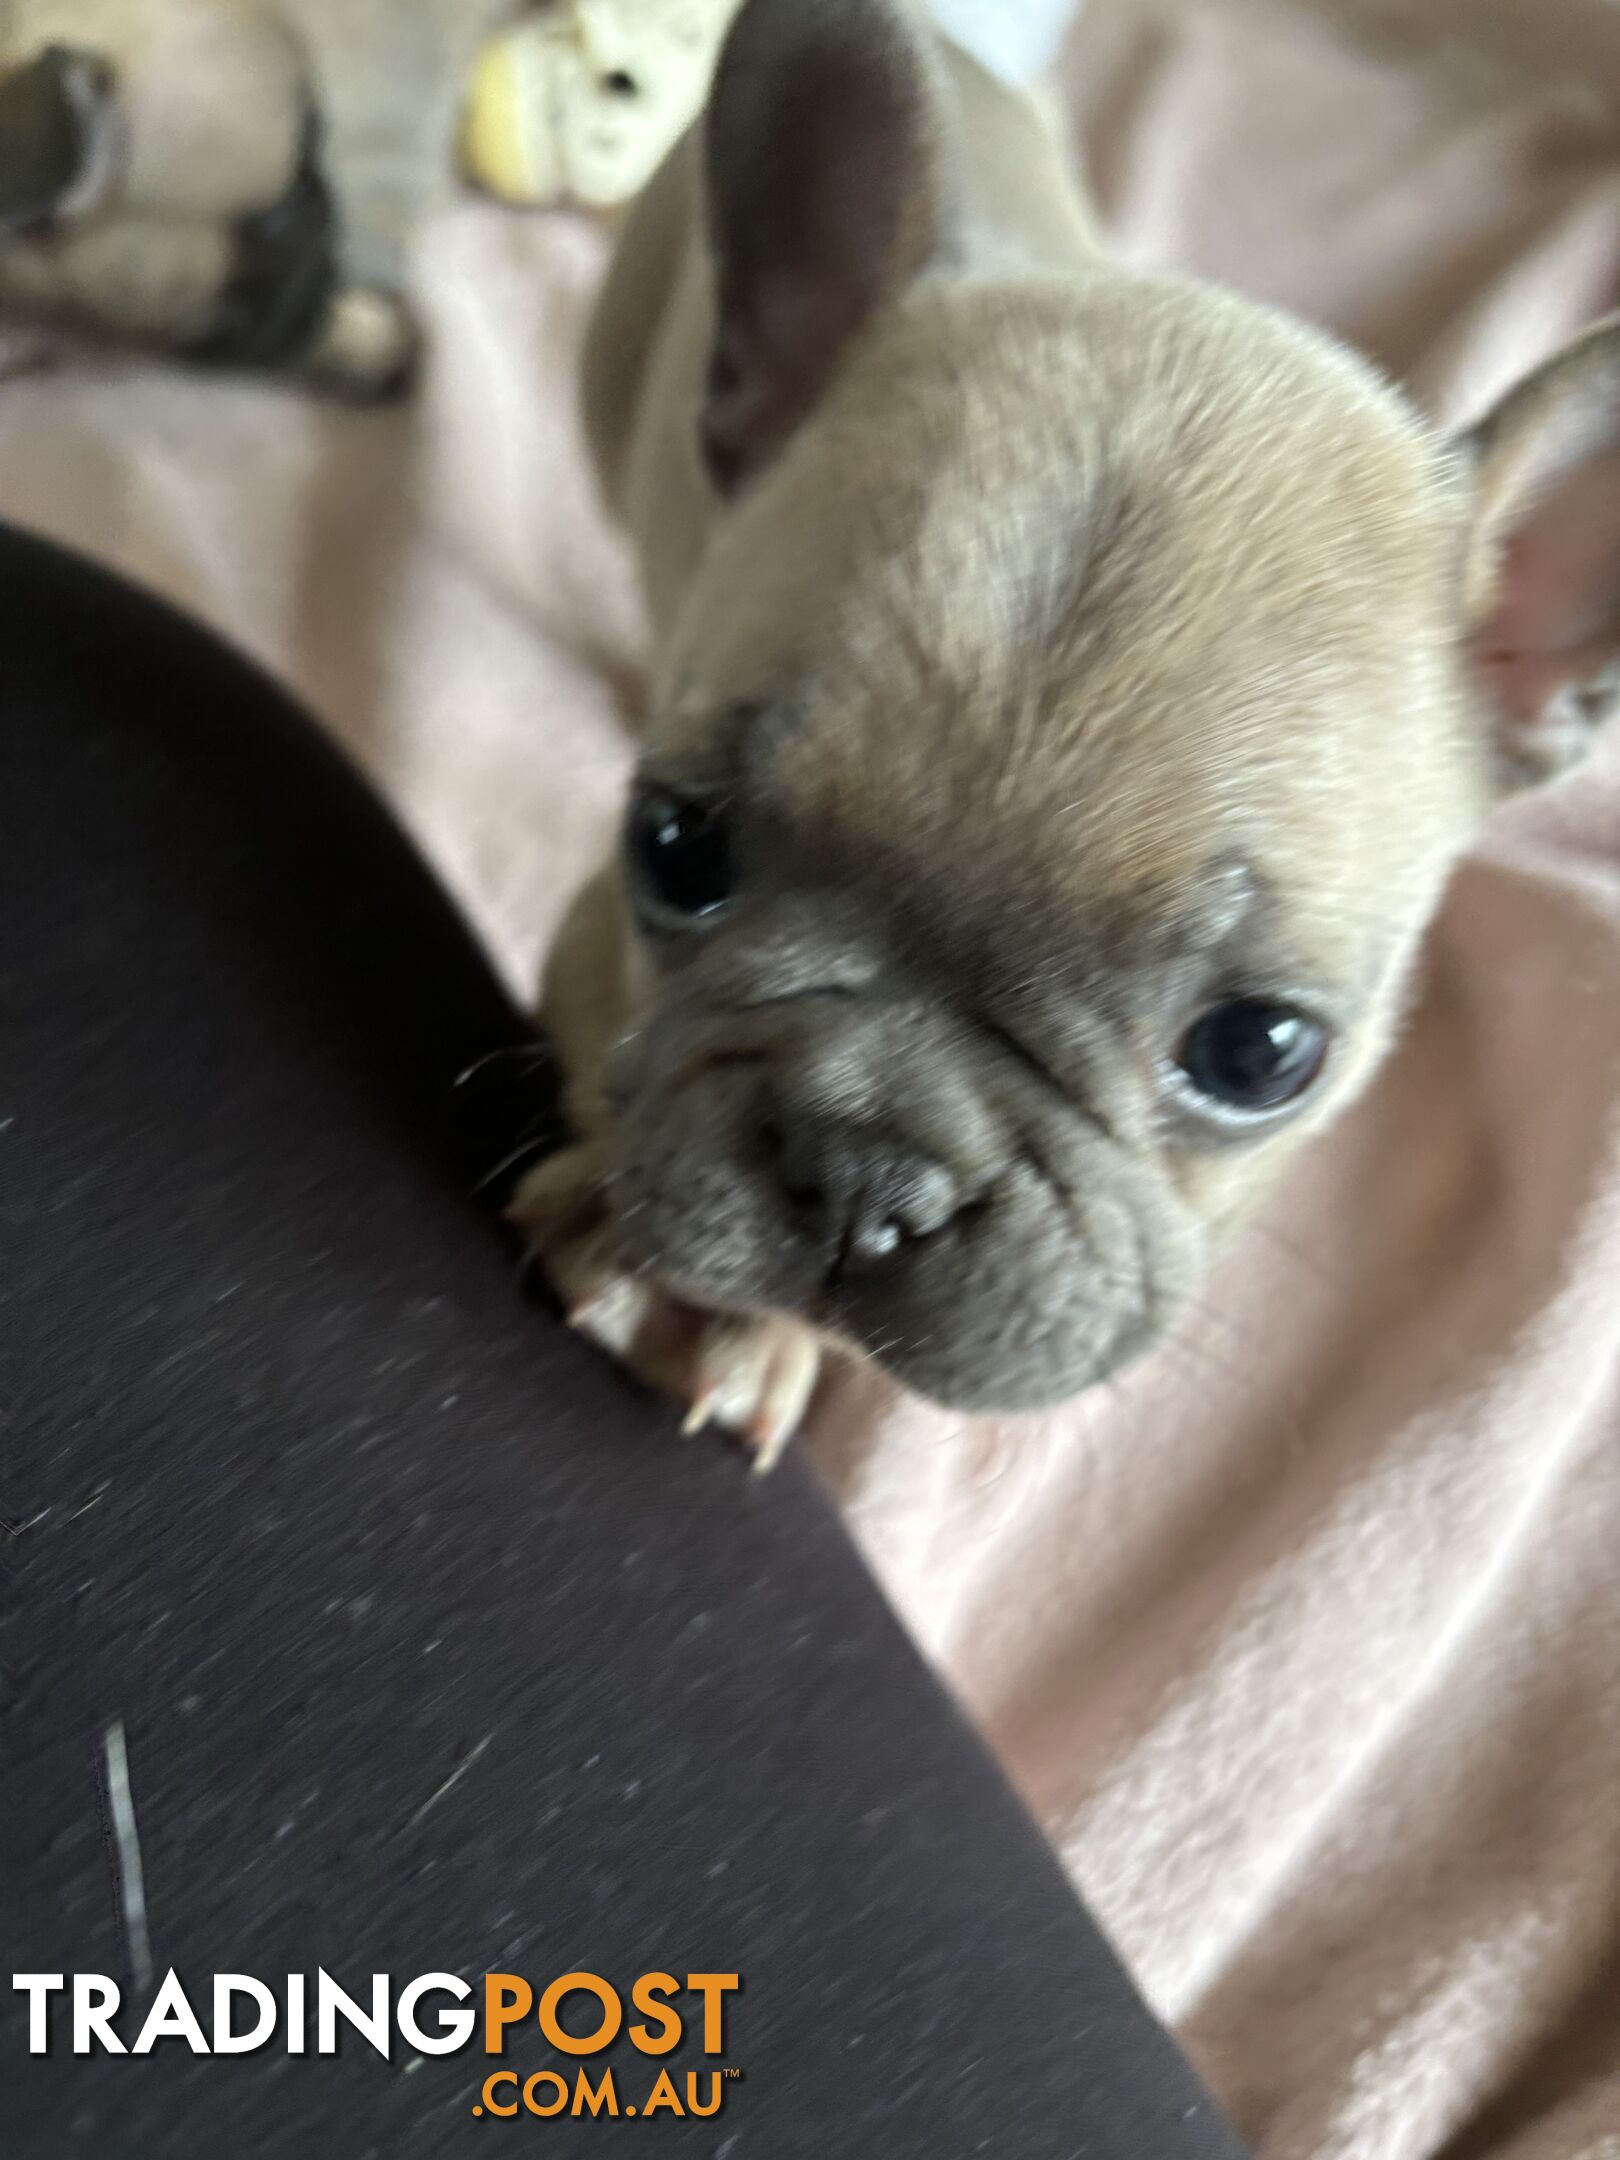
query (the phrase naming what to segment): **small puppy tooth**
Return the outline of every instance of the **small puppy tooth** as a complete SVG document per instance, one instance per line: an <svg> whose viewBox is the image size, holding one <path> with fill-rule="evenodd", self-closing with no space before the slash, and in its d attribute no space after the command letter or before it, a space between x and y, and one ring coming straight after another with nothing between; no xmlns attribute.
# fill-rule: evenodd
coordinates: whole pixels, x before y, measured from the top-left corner
<svg viewBox="0 0 1620 2160"><path fill-rule="evenodd" d="M714 1392L709 1390L698 1396L693 1402L681 1426L683 1437L693 1437L702 1432L710 1423L714 1414Z"/></svg>

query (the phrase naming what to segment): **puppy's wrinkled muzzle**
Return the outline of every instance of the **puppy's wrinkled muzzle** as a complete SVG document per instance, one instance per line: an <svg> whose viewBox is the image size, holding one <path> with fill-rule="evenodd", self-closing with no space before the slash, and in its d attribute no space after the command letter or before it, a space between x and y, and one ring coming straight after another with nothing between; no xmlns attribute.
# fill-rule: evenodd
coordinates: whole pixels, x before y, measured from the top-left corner
<svg viewBox="0 0 1620 2160"><path fill-rule="evenodd" d="M640 1263L692 1303L738 1312L788 1312L871 1357L914 1390L957 1409L1024 1409L1059 1402L1114 1366L1139 1340L1160 1292L1163 1255L1143 1229L1133 1167L1085 1118L972 1031L947 1006L907 989L713 1003L693 977L672 989L624 1048L614 1081L620 1113L611 1191L623 1236Z"/></svg>

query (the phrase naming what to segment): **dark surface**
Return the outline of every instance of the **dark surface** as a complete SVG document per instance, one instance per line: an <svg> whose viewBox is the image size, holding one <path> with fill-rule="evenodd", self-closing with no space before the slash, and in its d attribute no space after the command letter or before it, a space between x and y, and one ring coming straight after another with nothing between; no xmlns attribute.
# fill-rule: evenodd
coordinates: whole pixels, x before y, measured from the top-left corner
<svg viewBox="0 0 1620 2160"><path fill-rule="evenodd" d="M470 2113L489 2063L480 2053L386 2063L352 2037L339 2058L70 2055L63 2012L50 2058L27 2057L22 1997L7 1995L0 2064L10 2154L170 2160L219 2155L435 2155L494 2149L752 2156L1209 2156L1237 2149L1081 1914L1039 1837L901 1635L810 1478L794 1465L761 1487L722 1446L675 1444L672 1421L519 1292L517 1258L476 1188L540 1107L526 1055L495 1059L469 1088L457 1074L527 1038L437 888L348 770L245 664L151 603L32 543L0 537L0 1389L7 1424L3 1750L7 1969L131 1974L106 1797L108 1734L124 1734L155 1970L178 1967L205 2019L211 1974L331 1971L351 1989L428 1972L741 1972L723 2060L743 2070L716 2121L493 2123ZM554 2061L531 2026L507 2056L523 2072Z"/></svg>

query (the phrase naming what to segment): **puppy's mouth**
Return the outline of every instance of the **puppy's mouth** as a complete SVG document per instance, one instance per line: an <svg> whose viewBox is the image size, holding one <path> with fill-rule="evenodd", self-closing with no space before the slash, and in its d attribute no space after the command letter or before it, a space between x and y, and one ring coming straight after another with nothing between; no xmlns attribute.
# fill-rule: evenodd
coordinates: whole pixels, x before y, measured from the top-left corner
<svg viewBox="0 0 1620 2160"><path fill-rule="evenodd" d="M619 1232L636 1259L686 1302L737 1313L785 1312L809 1322L836 1344L871 1359L912 1391L958 1411L1019 1411L1050 1407L1109 1375L1155 1335L1167 1298L1165 1255L1145 1224L1139 1174L1089 1125L1081 1142L1086 1160L1058 1165L1045 1150L1024 1145L970 1174L907 1140L900 1115L783 1124L763 1059L723 1054L699 1059L672 1084L640 1085L622 1094L611 1188Z"/></svg>

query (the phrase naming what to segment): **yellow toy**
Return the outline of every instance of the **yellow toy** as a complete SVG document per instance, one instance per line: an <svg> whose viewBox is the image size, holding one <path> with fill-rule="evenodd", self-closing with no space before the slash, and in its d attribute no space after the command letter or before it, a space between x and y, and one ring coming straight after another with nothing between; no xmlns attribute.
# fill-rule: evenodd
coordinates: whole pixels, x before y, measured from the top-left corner
<svg viewBox="0 0 1620 2160"><path fill-rule="evenodd" d="M554 0L504 29L485 45L473 73L462 133L462 159L468 179L506 203L527 206L570 202L610 209L632 198L704 102L718 49L738 0Z"/></svg>

